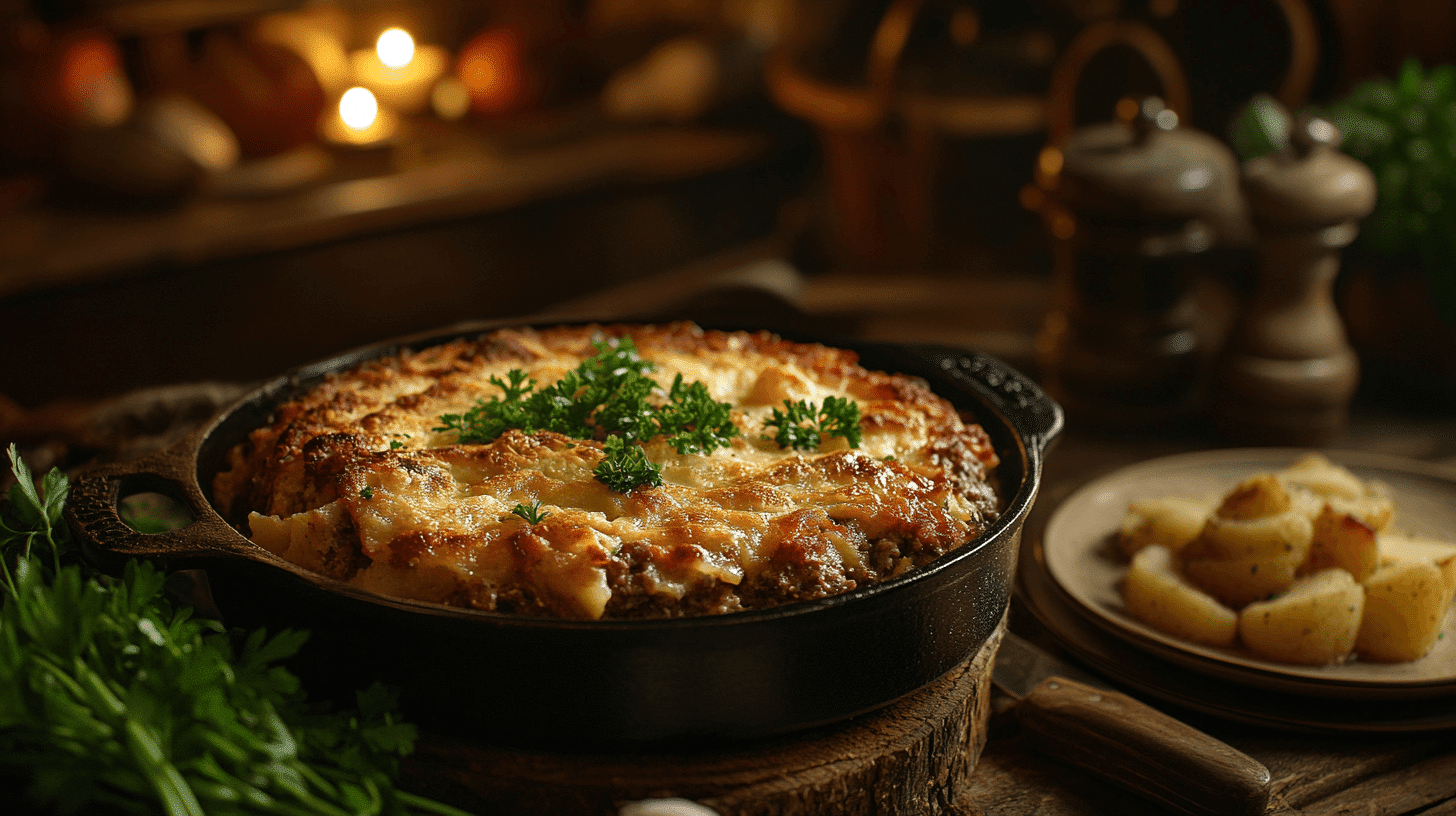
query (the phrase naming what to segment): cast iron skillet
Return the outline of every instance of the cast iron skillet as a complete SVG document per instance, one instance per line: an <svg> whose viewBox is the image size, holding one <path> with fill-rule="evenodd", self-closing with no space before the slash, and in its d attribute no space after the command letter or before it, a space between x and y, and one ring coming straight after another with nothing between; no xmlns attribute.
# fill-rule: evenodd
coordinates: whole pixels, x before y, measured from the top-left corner
<svg viewBox="0 0 1456 816"><path fill-rule="evenodd" d="M1045 451L1062 427L1062 410L1025 377L994 358L941 347L829 340L829 344L854 349L868 368L917 375L985 427L1001 459L999 474L1006 511L981 537L931 564L891 581L833 597L762 610L686 619L581 622L524 618L380 596L306 571L253 544L226 522L212 506L210 485L228 450L267 421L276 406L310 388L328 373L404 349L418 349L500 327L482 324L374 345L280 376L243 397L178 446L155 456L85 472L72 485L66 518L103 567L116 568L127 557L151 559L170 569L206 567L214 599L230 625L311 629L314 636L290 667L303 676L311 693L353 691L377 679L401 687L404 712L425 724L505 744L592 748L712 744L797 731L872 710L918 689L963 661L989 638L1006 610L1022 526L1038 490ZM195 521L178 531L149 535L133 532L116 514L119 498L141 492L161 492L187 505Z"/></svg>

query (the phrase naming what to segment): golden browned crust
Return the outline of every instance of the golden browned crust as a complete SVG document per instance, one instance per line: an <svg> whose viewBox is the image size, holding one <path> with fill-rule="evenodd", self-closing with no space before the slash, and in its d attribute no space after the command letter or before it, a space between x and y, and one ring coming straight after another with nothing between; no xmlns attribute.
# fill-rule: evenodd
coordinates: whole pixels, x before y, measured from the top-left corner
<svg viewBox="0 0 1456 816"><path fill-rule="evenodd" d="M507 330L383 358L331 376L308 393L277 408L272 421L234 449L213 484L215 501L262 546L307 568L381 593L501 612L583 618L662 616L720 613L836 594L919 567L976 537L1000 511L991 476L998 461L983 428L963 422L953 407L915 378L865 370L851 351L786 341L769 333L722 333L681 324L589 326ZM501 393L487 378L520 367L545 386L594 353L593 340L627 335L658 368L653 377L663 386L677 373L706 384L715 399L731 403L740 434L729 448L709 455L679 454L659 438L644 445L667 483L617 494L593 478L603 442L511 430L487 444L458 444L452 432L436 431L441 414L465 412L477 400ZM857 451L830 437L816 453L783 451L763 434L763 419L785 399L821 400L828 395L852 398L860 407L863 443ZM534 524L511 513L512 507L538 501L549 516Z"/></svg>

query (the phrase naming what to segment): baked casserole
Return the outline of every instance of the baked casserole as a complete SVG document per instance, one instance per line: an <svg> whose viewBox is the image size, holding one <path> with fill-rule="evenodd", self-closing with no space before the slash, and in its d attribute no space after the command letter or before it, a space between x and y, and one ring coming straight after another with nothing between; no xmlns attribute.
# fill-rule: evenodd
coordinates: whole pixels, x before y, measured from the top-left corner
<svg viewBox="0 0 1456 816"><path fill-rule="evenodd" d="M299 566L384 595L505 613L580 619L660 617L718 614L834 595L906 573L976 538L1001 512L995 485L996 454L985 431L916 378L864 369L852 351L786 341L770 333L716 332L683 323L505 329L369 361L327 379L276 410L270 422L233 449L213 484L214 500L258 545Z"/></svg>

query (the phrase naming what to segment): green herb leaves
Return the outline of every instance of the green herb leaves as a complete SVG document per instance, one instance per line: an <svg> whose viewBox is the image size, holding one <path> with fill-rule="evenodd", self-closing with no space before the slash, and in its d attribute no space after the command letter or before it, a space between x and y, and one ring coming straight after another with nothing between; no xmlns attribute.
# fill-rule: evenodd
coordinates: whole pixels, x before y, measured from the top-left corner
<svg viewBox="0 0 1456 816"><path fill-rule="evenodd" d="M526 381L526 373L513 369L508 375L509 382L493 376L489 380L505 392L504 398L494 397L488 401L482 400L464 414L446 414L439 417L443 424L435 431L455 431L461 444L483 443L492 440L509 428L518 428L530 432L544 428L549 412L536 405L531 411L522 398L535 386L535 380Z"/></svg>
<svg viewBox="0 0 1456 816"><path fill-rule="evenodd" d="M860 416L857 403L850 399L830 396L825 398L822 408L803 400L796 401L784 400L785 410L773 409L771 417L764 422L766 426L778 428L773 438L782 448L800 450L818 450L822 435L840 436L846 439L851 448L858 448L861 441Z"/></svg>
<svg viewBox="0 0 1456 816"><path fill-rule="evenodd" d="M583 440L606 435L605 458L594 472L600 481L621 493L644 484L661 486L661 468L649 461L639 445L663 434L679 454L708 454L720 447L727 447L738 431L731 418L731 405L714 401L702 382L685 384L679 374L668 392L665 404L656 405L650 400L658 386L647 374L655 369L654 363L641 358L631 337L593 343L598 352L555 383L535 391L536 381L520 370L511 370L505 379L493 376L489 380L503 391L502 395L478 402L464 414L443 414L438 431L455 431L461 444L487 443L512 427L530 433L545 429Z"/></svg>
<svg viewBox="0 0 1456 816"><path fill-rule="evenodd" d="M454 431L462 444L488 443L510 428L529 433L546 430L581 439L605 438L602 460L593 471L597 479L614 491L625 492L643 485L662 486L661 468L649 460L641 445L661 435L680 454L710 454L719 447L728 447L739 432L733 421L731 405L714 400L703 382L686 383L679 373L660 404L652 399L659 386L647 374L655 369L654 364L641 358L631 337L593 343L598 352L554 383L538 390L536 381L520 370L511 370L504 379L493 375L489 380L503 393L477 403L463 414L442 414L437 431ZM784 400L784 410L775 408L765 425L776 429L773 439L784 449L819 450L823 435L844 437L852 448L858 448L861 440L859 405L851 399L831 396L820 406L810 402Z"/></svg>
<svg viewBox="0 0 1456 816"><path fill-rule="evenodd" d="M541 502L537 499L529 506L518 504L510 511L533 525L539 524L552 514L541 512Z"/></svg>
<svg viewBox="0 0 1456 816"><path fill-rule="evenodd" d="M163 595L164 575L145 562L129 561L120 580L86 573L80 564L68 564L68 530L59 520L69 483L54 469L37 485L12 445L11 462L17 481L0 513L0 771L27 780L26 804L46 812L82 812L99 807L106 812L190 816L229 814L461 814L457 810L395 789L398 757L412 750L415 729L393 717L394 696L378 686L358 695L358 711L326 713L306 709L297 678L280 665L303 645L307 633L286 631L272 636L260 629L236 638L215 621L197 619ZM32 551L37 545L50 548L49 560Z"/></svg>
<svg viewBox="0 0 1456 816"><path fill-rule="evenodd" d="M668 442L681 454L696 453L709 454L718 447L728 447L733 436L737 435L739 429L731 422L731 405L714 401L703 383L699 382L684 385L682 374L678 374L670 390L668 403L658 410L654 418L658 433L668 435Z"/></svg>
<svg viewBox="0 0 1456 816"><path fill-rule="evenodd" d="M604 458L593 471L596 478L610 489L624 493L642 485L658 487L664 484L659 467L648 459L644 449L638 445L628 443L620 436L608 437L604 445Z"/></svg>
<svg viewBox="0 0 1456 816"><path fill-rule="evenodd" d="M1440 315L1447 323L1456 322L1456 165L1452 161L1450 144L1456 137L1456 66L1444 65L1424 68L1418 58L1408 58L1394 79L1377 79L1356 85L1347 96L1321 112L1343 132L1342 151L1366 164L1375 175L1378 194L1373 212L1361 224L1357 245L1396 262L1386 261L1378 268L1396 270L1404 263L1425 273Z"/></svg>
<svg viewBox="0 0 1456 816"><path fill-rule="evenodd" d="M623 338L617 342L595 342L598 353L587 359L557 382L538 391L535 380L520 370L509 371L505 380L492 375L489 381L503 390L503 395L480 401L464 414L444 414L436 431L456 431L461 444L488 443L509 428L519 429L528 433L547 430L578 438L592 438L595 429L589 422L599 410L602 415L598 424L610 431L622 431L635 425L654 383L644 375L653 369L653 364L640 358L631 339Z"/></svg>
<svg viewBox="0 0 1456 816"><path fill-rule="evenodd" d="M54 563L58 569L61 552L67 542L67 529L60 522L61 513L69 488L68 480L59 470L53 469L45 476L38 489L31 472L21 458L15 445L11 444L7 450L12 469L17 481L8 491L6 511L0 519L0 556L9 557L5 546L23 542L20 557L28 557L36 538L44 538L50 545Z"/></svg>

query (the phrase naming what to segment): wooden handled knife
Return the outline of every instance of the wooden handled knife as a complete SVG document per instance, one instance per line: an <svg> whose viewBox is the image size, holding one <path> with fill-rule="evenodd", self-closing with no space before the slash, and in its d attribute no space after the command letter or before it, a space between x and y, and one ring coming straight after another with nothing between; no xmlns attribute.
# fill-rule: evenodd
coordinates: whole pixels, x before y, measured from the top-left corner
<svg viewBox="0 0 1456 816"><path fill-rule="evenodd" d="M1131 697L1111 689L1008 631L1000 645L992 672L995 685L1018 700L1015 710L1023 738L1043 754L1079 767L1178 812L1203 816L1253 816L1267 812L1271 776L1265 766L1251 757Z"/></svg>

